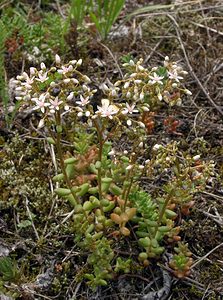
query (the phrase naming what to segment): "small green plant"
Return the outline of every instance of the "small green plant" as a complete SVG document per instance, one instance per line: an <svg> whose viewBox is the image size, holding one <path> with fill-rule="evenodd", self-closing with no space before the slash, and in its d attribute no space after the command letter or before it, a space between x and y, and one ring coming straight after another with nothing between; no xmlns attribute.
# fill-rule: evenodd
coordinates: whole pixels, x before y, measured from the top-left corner
<svg viewBox="0 0 223 300"><path fill-rule="evenodd" d="M190 268L193 262L193 259L191 258L192 254L189 250L187 244L178 243L178 246L174 248L174 249L177 254L175 254L169 264L170 266L174 271L174 275L179 278L182 278L189 275L190 273Z"/></svg>
<svg viewBox="0 0 223 300"><path fill-rule="evenodd" d="M142 60L135 62L131 60L123 65L127 69L123 80L107 84L103 83L100 87L104 95L97 107L92 105L97 90L91 88L91 81L89 77L81 73L78 69L82 62L81 58L62 65L60 57L55 55L55 65L48 69L42 62L39 70L31 66L29 74L25 72L17 77L16 82L18 95L17 99L22 101L21 109L29 107L38 112L41 117L38 127L47 126L49 134L47 141L56 148L60 171L53 177L53 181L61 186L55 189L56 194L70 203L73 210L73 230L75 234L74 243L87 255L85 272L82 276L92 288L102 285L106 285L108 280L113 278L115 272L127 272L131 270L131 263L136 263L140 266L147 266L150 259L157 258L164 252L168 243L173 243L180 240L180 227L175 220L178 216L178 211L186 208L188 212L193 203L193 195L205 186L207 180L212 174L213 162L206 163L200 160L199 155L192 157L188 154L182 152L176 142L165 145L155 144L151 149L147 144L147 130L143 122L145 113L152 109L167 105L181 105L183 95L191 94L182 84L184 72L181 67L165 58L163 66L150 69L142 66ZM115 249L118 240L121 245L125 239L130 239L133 235L138 237L138 259L133 257L123 259L121 255L115 255ZM164 174L168 172L169 179L158 193L151 195L140 188L140 178L145 175L152 180ZM119 150L114 147L124 133L127 138L129 149ZM69 139L73 150L65 152L62 139ZM71 115L72 123L71 128L66 127L65 117ZM147 153L151 153L150 159L142 159ZM179 265L179 261L176 256L175 262Z"/></svg>
<svg viewBox="0 0 223 300"><path fill-rule="evenodd" d="M71 6L70 8L68 21L70 22L73 18L77 25L81 27L83 25L84 17L86 16L87 12L88 5L89 5L87 0L71 0Z"/></svg>
<svg viewBox="0 0 223 300"><path fill-rule="evenodd" d="M15 281L18 279L19 273L16 262L14 261L9 257L1 257L0 260L0 275L2 280L5 281Z"/></svg>
<svg viewBox="0 0 223 300"><path fill-rule="evenodd" d="M91 1L83 0L72 0L68 19L67 24L73 19L79 27L83 27L84 18L89 14L91 20L94 24L101 38L101 39L105 40L110 32L112 26L115 22L121 11L124 5L125 0L112 0L114 1L106 0L104 1L100 0L89 0Z"/></svg>
<svg viewBox="0 0 223 300"><path fill-rule="evenodd" d="M5 116L7 123L9 122L9 112L8 112L9 96L7 90L7 83L5 69L4 62L5 62L4 58L5 50L5 43L8 35L7 32L6 28L1 19L0 21L0 33L1 31L0 38L0 98L2 99L0 99L3 104Z"/></svg>
<svg viewBox="0 0 223 300"><path fill-rule="evenodd" d="M110 31L112 26L116 20L120 13L124 5L125 1L126 0L115 0L111 1L107 0L104 1L100 0L90 0L89 14L97 29L102 39L106 39Z"/></svg>

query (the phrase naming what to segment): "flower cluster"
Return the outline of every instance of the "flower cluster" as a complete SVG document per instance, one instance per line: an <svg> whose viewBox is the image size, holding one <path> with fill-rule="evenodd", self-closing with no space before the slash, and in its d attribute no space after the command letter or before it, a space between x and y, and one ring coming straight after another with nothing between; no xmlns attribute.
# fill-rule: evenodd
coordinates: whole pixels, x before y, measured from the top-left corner
<svg viewBox="0 0 223 300"><path fill-rule="evenodd" d="M182 87L181 81L186 73L182 68L175 63L170 63L168 57L165 57L164 66L160 67L155 67L150 70L142 66L142 59L135 63L131 60L123 65L127 70L123 80L118 81L113 84L108 80L100 86L106 96L97 107L95 112L91 103L92 96L98 91L89 87L91 81L88 76L84 75L78 71L78 67L82 64L82 60L73 60L66 64L62 64L60 58L57 54L55 57L55 65L48 70L43 62L39 71L32 66L28 75L25 71L15 80L16 88L17 100L22 100L23 107L30 107L41 112L45 116L52 116L58 112L68 111L70 107L76 110L78 117L86 116L94 119L98 117L106 118L112 120L116 115L119 119L126 120L126 125L137 128L144 128L145 126L138 117L142 112L147 112L155 105L159 105L163 99L168 105L181 104L181 98L182 94L191 94L188 90Z"/></svg>
<svg viewBox="0 0 223 300"><path fill-rule="evenodd" d="M80 73L77 69L82 64L82 60L74 60L69 62L68 64L62 65L60 57L56 54L55 59L55 65L48 70L47 69L44 63L41 63L39 70L31 66L29 74L24 72L16 78L15 82L17 86L16 88L17 100L22 101L22 106L29 107L39 111L46 116L51 116L60 111L60 112L69 110L70 106L75 107L79 114L83 111L83 108L87 106L96 90L92 90L89 86L90 80L87 76Z"/></svg>
<svg viewBox="0 0 223 300"><path fill-rule="evenodd" d="M177 65L177 63L171 63L166 56L163 66L151 68L151 70L142 66L143 60L139 59L136 63L132 60L128 63L122 64L128 71L125 75L123 80L116 82L113 86L104 84L102 87L103 91L111 98L116 99L121 93L122 98L126 100L126 107L133 98L134 101L134 108L140 106L142 111L147 111L151 106L158 105L163 100L168 104L172 106L175 105L181 105L182 101L181 98L182 94L191 95L191 92L183 87L181 81L187 72L182 69L182 67ZM123 111L127 111L125 107Z"/></svg>

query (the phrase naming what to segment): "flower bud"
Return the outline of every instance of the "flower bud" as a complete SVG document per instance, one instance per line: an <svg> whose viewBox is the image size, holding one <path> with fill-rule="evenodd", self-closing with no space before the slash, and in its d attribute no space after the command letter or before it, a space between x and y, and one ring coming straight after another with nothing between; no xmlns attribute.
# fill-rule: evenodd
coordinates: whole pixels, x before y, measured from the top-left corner
<svg viewBox="0 0 223 300"><path fill-rule="evenodd" d="M193 158L194 161L198 161L200 159L200 155L195 155Z"/></svg>
<svg viewBox="0 0 223 300"><path fill-rule="evenodd" d="M56 84L53 80L50 84L50 87L55 87L56 85Z"/></svg>
<svg viewBox="0 0 223 300"><path fill-rule="evenodd" d="M142 100L144 99L144 93L142 91L140 94L140 98L139 96L140 100Z"/></svg>
<svg viewBox="0 0 223 300"><path fill-rule="evenodd" d="M61 59L59 55L57 53L55 56L55 60L56 64L60 64L61 63Z"/></svg>
<svg viewBox="0 0 223 300"><path fill-rule="evenodd" d="M30 67L30 75L34 75L36 72L36 68L32 67Z"/></svg>
<svg viewBox="0 0 223 300"><path fill-rule="evenodd" d="M46 70L46 65L42 62L40 65L40 66L42 70Z"/></svg>
<svg viewBox="0 0 223 300"><path fill-rule="evenodd" d="M159 101L162 101L162 96L159 92L158 97Z"/></svg>
<svg viewBox="0 0 223 300"><path fill-rule="evenodd" d="M76 64L77 66L81 66L83 61L81 60L83 59L79 59Z"/></svg>
<svg viewBox="0 0 223 300"><path fill-rule="evenodd" d="M129 118L126 123L127 123L128 126L131 126L132 124L132 122Z"/></svg>
<svg viewBox="0 0 223 300"><path fill-rule="evenodd" d="M177 86L177 83L173 83L172 86L174 88L178 87Z"/></svg>
<svg viewBox="0 0 223 300"><path fill-rule="evenodd" d="M71 80L74 84L78 84L79 82L76 78L72 78Z"/></svg>
<svg viewBox="0 0 223 300"><path fill-rule="evenodd" d="M130 83L128 80L126 83L125 81L124 88L127 89L129 87Z"/></svg>
<svg viewBox="0 0 223 300"><path fill-rule="evenodd" d="M153 150L156 151L162 148L162 145L158 144L156 144L153 146Z"/></svg>
<svg viewBox="0 0 223 300"><path fill-rule="evenodd" d="M190 96L192 95L192 92L190 90L186 89L185 88L185 93Z"/></svg>
<svg viewBox="0 0 223 300"><path fill-rule="evenodd" d="M138 124L141 128L145 128L145 124L142 122L138 122Z"/></svg>
<svg viewBox="0 0 223 300"><path fill-rule="evenodd" d="M129 90L126 95L126 98L130 98L131 96L131 92Z"/></svg>
<svg viewBox="0 0 223 300"><path fill-rule="evenodd" d="M83 79L86 83L91 83L91 81L89 77L85 75L84 74Z"/></svg>
<svg viewBox="0 0 223 300"><path fill-rule="evenodd" d="M72 100L74 96L74 92L72 92L68 95L67 100L70 101Z"/></svg>
<svg viewBox="0 0 223 300"><path fill-rule="evenodd" d="M71 60L69 63L73 65L75 65L77 62L77 60Z"/></svg>
<svg viewBox="0 0 223 300"><path fill-rule="evenodd" d="M148 112L149 110L149 108L145 106L143 106L142 109L144 112Z"/></svg>

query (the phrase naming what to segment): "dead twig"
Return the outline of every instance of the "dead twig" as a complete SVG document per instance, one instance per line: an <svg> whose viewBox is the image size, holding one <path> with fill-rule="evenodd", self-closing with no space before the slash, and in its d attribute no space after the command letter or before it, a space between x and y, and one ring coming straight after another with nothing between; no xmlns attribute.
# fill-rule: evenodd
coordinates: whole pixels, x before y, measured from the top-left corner
<svg viewBox="0 0 223 300"><path fill-rule="evenodd" d="M197 210L200 212L201 212L208 217L209 217L218 224L218 225L223 226L223 217L221 216L220 215L217 210L216 208L213 208L215 212L215 215L212 214L208 212L203 211L200 209Z"/></svg>
<svg viewBox="0 0 223 300"><path fill-rule="evenodd" d="M223 32L217 30L205 25L203 25L199 23L192 21L190 21L190 23L202 28L207 29L210 31L223 36Z"/></svg>
<svg viewBox="0 0 223 300"><path fill-rule="evenodd" d="M114 61L116 66L117 66L117 68L122 78L123 78L123 74L121 69L119 65L117 60L111 51L107 46L102 43L99 44L104 47L109 53Z"/></svg>
<svg viewBox="0 0 223 300"><path fill-rule="evenodd" d="M223 197L218 195L215 195L215 194L204 191L203 190L202 194L205 194L210 196L216 199L223 201Z"/></svg>
<svg viewBox="0 0 223 300"><path fill-rule="evenodd" d="M52 229L53 230L49 232L45 237L46 238L48 237L54 232L58 229L59 229L59 227L63 224L75 213L75 209L74 209L68 214L67 215L67 216L62 220L60 224L59 224L55 227Z"/></svg>
<svg viewBox="0 0 223 300"><path fill-rule="evenodd" d="M205 255L196 261L191 267L191 269L192 269L204 260L212 253L222 246L223 246L223 241L222 243L218 245L210 251Z"/></svg>

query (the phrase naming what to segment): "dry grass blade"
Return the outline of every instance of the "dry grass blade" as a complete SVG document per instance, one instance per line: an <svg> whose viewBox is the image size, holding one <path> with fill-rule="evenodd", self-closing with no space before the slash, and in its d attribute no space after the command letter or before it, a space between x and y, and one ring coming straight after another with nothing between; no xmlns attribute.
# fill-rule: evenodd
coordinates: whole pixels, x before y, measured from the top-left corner
<svg viewBox="0 0 223 300"><path fill-rule="evenodd" d="M191 74L194 78L197 83L204 94L209 101L220 114L223 115L223 111L222 110L213 100L202 84L200 80L195 73L191 65L185 48L183 43L179 29L180 28L179 25L176 20L172 15L168 14L166 15L173 21L179 42L181 46L184 56L186 63Z"/></svg>

